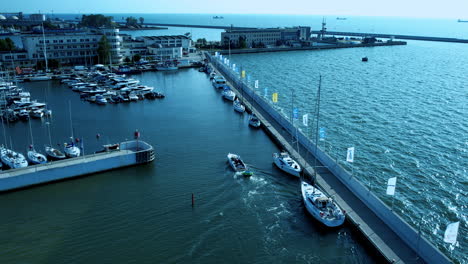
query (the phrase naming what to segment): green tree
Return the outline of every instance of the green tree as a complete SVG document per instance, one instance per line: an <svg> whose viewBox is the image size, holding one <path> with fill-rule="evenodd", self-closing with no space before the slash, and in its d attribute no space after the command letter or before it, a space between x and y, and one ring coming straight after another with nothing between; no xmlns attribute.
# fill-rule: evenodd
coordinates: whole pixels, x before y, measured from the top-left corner
<svg viewBox="0 0 468 264"><path fill-rule="evenodd" d="M6 39L0 39L0 51L12 51L16 49L16 47L13 41L9 38L4 38Z"/></svg>
<svg viewBox="0 0 468 264"><path fill-rule="evenodd" d="M239 48L243 49L247 47L246 41L246 37L244 36L239 36Z"/></svg>
<svg viewBox="0 0 468 264"><path fill-rule="evenodd" d="M199 48L205 47L207 44L207 40L204 38L200 38L198 39L197 39L196 43L196 47Z"/></svg>
<svg viewBox="0 0 468 264"><path fill-rule="evenodd" d="M130 63L131 61L132 60L128 57L125 57L124 62L126 63Z"/></svg>
<svg viewBox="0 0 468 264"><path fill-rule="evenodd" d="M105 16L101 14L93 14L89 15L83 15L81 21L80 25L84 27L112 27L115 25L112 21L113 17L111 16Z"/></svg>
<svg viewBox="0 0 468 264"><path fill-rule="evenodd" d="M97 50L100 62L104 63L104 64L108 63L111 50L111 46L105 35L103 35L98 43L98 48Z"/></svg>
<svg viewBox="0 0 468 264"><path fill-rule="evenodd" d="M135 62L139 62L141 59L141 55L139 54L135 54L133 57L133 61Z"/></svg>
<svg viewBox="0 0 468 264"><path fill-rule="evenodd" d="M144 21L144 19L145 18L141 17L139 19L141 25L143 25Z"/></svg>
<svg viewBox="0 0 468 264"><path fill-rule="evenodd" d="M134 17L130 16L132 17L127 17L126 20L126 25L130 27L130 26L134 27L138 27L138 20Z"/></svg>

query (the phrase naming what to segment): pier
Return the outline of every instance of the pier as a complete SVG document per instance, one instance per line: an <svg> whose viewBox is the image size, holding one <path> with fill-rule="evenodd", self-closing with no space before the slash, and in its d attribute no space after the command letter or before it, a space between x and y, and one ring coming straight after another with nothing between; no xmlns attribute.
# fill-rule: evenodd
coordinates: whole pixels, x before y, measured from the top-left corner
<svg viewBox="0 0 468 264"><path fill-rule="evenodd" d="M120 143L120 149L118 150L82 156L74 158L50 162L43 164L30 166L23 168L8 170L0 173L0 192L10 191L21 188L29 187L34 185L47 183L91 174L115 169L130 166L152 162L155 158L154 148L151 145L143 141L135 140Z"/></svg>
<svg viewBox="0 0 468 264"><path fill-rule="evenodd" d="M443 37L420 36L412 35L391 34L383 33L375 33L353 32L326 31L325 35L355 36L359 37L363 37L365 36L369 37L384 38L389 38L409 40L432 41L441 42L464 43L468 43L468 39L464 39ZM198 28L219 29L227 30L230 29L257 29L254 27L242 27L220 26L203 25L185 24L177 24L155 23L144 23L144 25L153 26L176 27ZM317 30L315 31L311 31L312 34L322 34L322 31Z"/></svg>
<svg viewBox="0 0 468 264"><path fill-rule="evenodd" d="M316 183L346 211L346 218L348 223L355 228L386 262L391 263L452 263L446 256L399 216L360 182L334 160L319 148L316 149L314 144L291 124L288 120L272 107L264 98L260 97L240 75L230 70L228 66L212 55L205 53L207 58L219 74L223 75L248 110L256 114L261 121L265 131L277 145L286 150L297 160L304 169L306 175L312 176L315 172L310 164L314 164L314 157L317 161L317 170ZM290 143L296 132L299 146L297 150Z"/></svg>

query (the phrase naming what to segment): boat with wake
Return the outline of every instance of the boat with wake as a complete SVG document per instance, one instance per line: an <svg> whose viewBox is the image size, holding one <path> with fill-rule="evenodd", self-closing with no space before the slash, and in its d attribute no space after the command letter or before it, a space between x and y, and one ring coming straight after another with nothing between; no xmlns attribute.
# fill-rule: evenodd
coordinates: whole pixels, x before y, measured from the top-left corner
<svg viewBox="0 0 468 264"><path fill-rule="evenodd" d="M228 159L228 161L231 167L234 171L242 173L242 175L246 176L248 177L253 175L253 173L252 172L247 170L247 167L245 163L244 163L239 155L231 153L228 153L227 157Z"/></svg>

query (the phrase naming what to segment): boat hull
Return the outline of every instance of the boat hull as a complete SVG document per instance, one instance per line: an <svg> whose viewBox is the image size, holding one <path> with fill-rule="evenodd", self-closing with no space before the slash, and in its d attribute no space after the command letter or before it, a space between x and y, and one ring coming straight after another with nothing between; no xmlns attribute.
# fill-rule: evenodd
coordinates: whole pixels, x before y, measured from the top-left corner
<svg viewBox="0 0 468 264"><path fill-rule="evenodd" d="M301 181L301 189L303 201L306 208L310 215L312 215L316 220L320 222L324 225L328 227L336 227L340 226L344 223L345 217L344 215L341 215L341 217L336 217L332 219L328 219L322 215L323 211L320 210L309 201L307 192L312 192L319 196L324 194L317 188L303 181Z"/></svg>
<svg viewBox="0 0 468 264"><path fill-rule="evenodd" d="M298 177L300 177L301 170L300 167L297 169L295 169L285 163L277 153L274 153L273 158L274 164L281 170L291 175Z"/></svg>

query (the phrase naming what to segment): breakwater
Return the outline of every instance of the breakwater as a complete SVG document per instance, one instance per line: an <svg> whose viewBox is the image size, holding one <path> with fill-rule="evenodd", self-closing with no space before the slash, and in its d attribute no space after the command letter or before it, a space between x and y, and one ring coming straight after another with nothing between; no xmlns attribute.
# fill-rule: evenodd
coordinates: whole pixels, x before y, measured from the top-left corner
<svg viewBox="0 0 468 264"><path fill-rule="evenodd" d="M59 161L55 161L39 165L28 166L24 168L8 170L0 173L0 192L9 191L30 186L68 179L76 177L110 170L150 162L154 160L155 156L153 147L144 141L128 141L120 144L119 150L89 155Z"/></svg>
<svg viewBox="0 0 468 264"><path fill-rule="evenodd" d="M380 253L388 262L397 263L418 263L422 262L435 263L450 263L449 259L399 216L390 208L374 195L370 189L366 187L319 148L315 148L314 144L300 132L282 115L254 91L246 81L219 60L206 53L207 56L217 70L222 73L243 99L262 119L268 125L264 126L280 145L285 146L302 164L308 170L309 174L313 172L310 165L312 160L307 158L310 153L320 162L317 183L328 193L333 195L342 208L348 212L347 218L360 232ZM286 139L292 138L296 132L301 149L295 152ZM303 155L297 156L300 152Z"/></svg>
<svg viewBox="0 0 468 264"><path fill-rule="evenodd" d="M430 41L443 42L464 43L468 43L468 39L442 37L422 36L410 35L392 34L374 33L347 32L331 31L326 31L324 35L333 35L350 36L365 37L388 38L411 40ZM321 31L312 31L313 34L321 34Z"/></svg>

